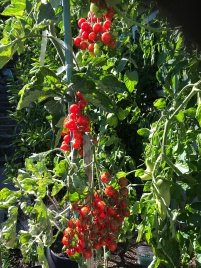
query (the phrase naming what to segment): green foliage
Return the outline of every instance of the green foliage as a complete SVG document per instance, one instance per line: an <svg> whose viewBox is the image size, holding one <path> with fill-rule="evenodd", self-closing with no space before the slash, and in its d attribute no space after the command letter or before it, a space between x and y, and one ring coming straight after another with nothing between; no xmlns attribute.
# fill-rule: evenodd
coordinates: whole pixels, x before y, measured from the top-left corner
<svg viewBox="0 0 201 268"><path fill-rule="evenodd" d="M18 149L15 157L27 158L23 169L21 163L19 172L13 179L16 186L16 192L5 188L0 191L0 208L8 209L9 217L3 226L1 234L2 243L9 248L13 246L20 247L26 262L37 259L47 268L44 252L44 246L50 246L55 240L54 231L62 231L66 223L66 211L70 202L82 200L86 197L90 187L84 169L84 163L76 159L74 163L54 147L58 147L64 118L67 112L67 106L71 104L73 94L78 90L82 92L89 103L87 110L92 124L92 134L98 137L98 146L96 150L96 174L104 167L116 175L117 179L127 176L131 183L130 188L131 216L124 221L124 229L119 237L120 241L131 240L134 229L138 231L137 241L145 240L152 247L156 258L150 267L157 267L161 264L167 267L187 267L194 258L198 268L201 262L200 219L201 202L200 187L201 163L201 109L200 56L198 52L188 52L184 45L181 33L177 30L170 29L168 25L158 20L151 26L145 23L145 18L151 11L143 6L141 1L107 1L117 13L114 18L114 33L117 37L117 47L113 50L100 48L100 55L94 56L87 52L73 51L72 55L74 59L73 75L70 83L66 83L66 76L65 50L70 48L63 42L64 32L62 17L62 8L59 1L40 2L12 0L11 5L7 4L1 15L8 16L3 23L0 47L0 68L4 67L14 55L19 55L16 71L19 85L11 85L13 96L10 101L18 108L11 116L17 121L19 130L15 143ZM79 16L86 16L90 1L75 1L71 0L72 32L77 36L77 20ZM22 210L28 222L28 229L16 233L16 222ZM139 36L134 44L130 29L131 25L138 25ZM53 158L51 154L55 149L57 153ZM41 38L43 43L45 47L41 49Z"/></svg>
<svg viewBox="0 0 201 268"><path fill-rule="evenodd" d="M79 193L81 185L80 181L85 179L82 177L83 172L79 164L79 172L74 163L74 167L69 163L69 159L62 156L56 156L53 150L48 153L44 153L36 154L30 158L26 159L25 165L24 169L19 170L17 178L14 179L16 189L10 190L3 188L0 192L0 209L4 208L8 208L8 220L3 223L3 227L1 231L1 239L4 246L8 248L19 247L26 262L29 263L37 260L46 267L48 268L45 255L45 247L52 245L58 234L62 232L66 225L66 215L69 205L69 200L73 200L74 197L66 194L71 192L77 195L80 200L81 196ZM22 220L27 223L27 229L16 232L16 227L17 221ZM75 169L77 170L78 182L79 186L71 183L72 173ZM62 192L65 187L66 191ZM55 151L59 153L59 149ZM51 166L51 171L49 170Z"/></svg>

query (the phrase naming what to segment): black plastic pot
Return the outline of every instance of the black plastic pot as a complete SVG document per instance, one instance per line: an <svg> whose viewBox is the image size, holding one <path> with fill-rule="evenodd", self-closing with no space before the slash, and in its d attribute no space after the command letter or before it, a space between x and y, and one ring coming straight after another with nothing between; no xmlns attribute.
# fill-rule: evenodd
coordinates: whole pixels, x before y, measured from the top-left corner
<svg viewBox="0 0 201 268"><path fill-rule="evenodd" d="M77 268L79 267L77 262L70 260L69 258L60 256L55 253L49 248L47 248L46 251L46 255L49 267L50 268Z"/></svg>
<svg viewBox="0 0 201 268"><path fill-rule="evenodd" d="M145 245L142 245L138 246L136 250L137 256L137 263L139 264L147 267L152 261L153 259L153 252L150 246Z"/></svg>

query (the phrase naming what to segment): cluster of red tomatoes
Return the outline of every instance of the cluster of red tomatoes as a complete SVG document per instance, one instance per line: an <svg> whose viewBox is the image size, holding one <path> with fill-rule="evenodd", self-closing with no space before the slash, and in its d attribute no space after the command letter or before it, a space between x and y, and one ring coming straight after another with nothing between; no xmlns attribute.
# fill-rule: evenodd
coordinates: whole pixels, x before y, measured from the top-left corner
<svg viewBox="0 0 201 268"><path fill-rule="evenodd" d="M78 92L77 90L76 95L77 102L73 104L69 107L69 113L67 117L64 121L64 128L62 132L63 140L63 141L60 147L63 151L70 151L71 149L70 143L71 145L72 143L72 148L77 149L79 150L80 154L82 154L83 146L83 134L90 131L90 123L89 118L85 115L84 114L84 110L87 105L87 102L84 97L79 90Z"/></svg>
<svg viewBox="0 0 201 268"><path fill-rule="evenodd" d="M98 10L100 10L100 7L93 3L91 3L90 10L88 14L88 18L87 19L83 18L79 18L78 25L80 29L79 34L74 40L74 45L81 49L82 50L87 50L97 55L100 53L100 45L102 44L112 49L116 47L116 42L114 37L111 32L112 24L112 20L114 15L114 11L111 7L105 9L101 9L101 15L98 14Z"/></svg>
<svg viewBox="0 0 201 268"><path fill-rule="evenodd" d="M77 213L78 217L70 219L67 224L67 227L64 231L62 242L66 249L67 256L72 256L76 253L82 254L83 258L86 259L91 258L93 254L93 250L97 250L105 246L111 251L115 251L117 248L117 239L125 217L129 217L128 199L127 201L128 191L127 187L128 181L125 177L118 180L118 187L114 187L108 183L102 192L96 191L86 199L84 204L76 203L72 203L72 211ZM111 176L107 172L102 174L101 179L102 182L109 181Z"/></svg>

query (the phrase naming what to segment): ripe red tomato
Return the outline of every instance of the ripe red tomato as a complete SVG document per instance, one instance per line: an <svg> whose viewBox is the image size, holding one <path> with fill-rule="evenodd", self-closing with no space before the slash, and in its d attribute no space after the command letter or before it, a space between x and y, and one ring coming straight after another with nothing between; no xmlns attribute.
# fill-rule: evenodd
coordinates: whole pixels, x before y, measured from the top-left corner
<svg viewBox="0 0 201 268"><path fill-rule="evenodd" d="M127 208L128 206L127 200L125 198L121 200L119 204L119 207L123 209Z"/></svg>
<svg viewBox="0 0 201 268"><path fill-rule="evenodd" d="M94 198L96 201L100 201L101 199L101 198L98 192L94 192Z"/></svg>
<svg viewBox="0 0 201 268"><path fill-rule="evenodd" d="M75 211L79 211L79 206L77 202L73 202L72 205L72 210Z"/></svg>
<svg viewBox="0 0 201 268"><path fill-rule="evenodd" d="M73 218L71 219L69 219L67 225L69 226L67 227L74 228L75 228L77 221L77 219Z"/></svg>
<svg viewBox="0 0 201 268"><path fill-rule="evenodd" d="M108 10L106 14L105 13L105 18L109 20L112 20L114 15L114 10L112 8L108 8Z"/></svg>
<svg viewBox="0 0 201 268"><path fill-rule="evenodd" d="M114 220L110 222L110 229L114 232L118 231L120 227L120 222L114 221Z"/></svg>
<svg viewBox="0 0 201 268"><path fill-rule="evenodd" d="M93 15L92 18L92 22L95 23L97 22L97 18L96 15Z"/></svg>
<svg viewBox="0 0 201 268"><path fill-rule="evenodd" d="M72 144L74 149L78 149L82 144L82 139L78 138L77 139L73 139Z"/></svg>
<svg viewBox="0 0 201 268"><path fill-rule="evenodd" d="M118 245L117 244L116 242L112 242L108 244L107 245L108 249L111 251L115 251L116 250Z"/></svg>
<svg viewBox="0 0 201 268"><path fill-rule="evenodd" d="M94 44L89 44L88 48L89 52L94 52Z"/></svg>
<svg viewBox="0 0 201 268"><path fill-rule="evenodd" d="M100 210L104 210L106 206L106 203L105 202L101 200L102 201L98 201L96 205L98 209L99 208Z"/></svg>
<svg viewBox="0 0 201 268"><path fill-rule="evenodd" d="M97 242L98 243L94 243L93 246L94 249L99 250L100 249L102 245L101 244Z"/></svg>
<svg viewBox="0 0 201 268"><path fill-rule="evenodd" d="M69 257L74 255L75 253L75 249L73 248L69 249L68 250L67 248L66 253Z"/></svg>
<svg viewBox="0 0 201 268"><path fill-rule="evenodd" d="M86 50L88 46L88 43L84 41L81 41L80 44L80 49L82 50Z"/></svg>
<svg viewBox="0 0 201 268"><path fill-rule="evenodd" d="M88 215L90 211L90 207L89 206L85 206L80 209L80 214L83 218L87 216Z"/></svg>
<svg viewBox="0 0 201 268"><path fill-rule="evenodd" d="M86 19L84 18L80 18L78 21L78 25L81 29L81 24L84 22L86 22Z"/></svg>
<svg viewBox="0 0 201 268"><path fill-rule="evenodd" d="M110 20L106 20L103 24L103 30L106 31L110 29L111 27L111 21Z"/></svg>
<svg viewBox="0 0 201 268"><path fill-rule="evenodd" d="M93 25L93 29L94 33L100 33L102 30L102 25L100 23L96 23Z"/></svg>
<svg viewBox="0 0 201 268"><path fill-rule="evenodd" d="M64 236L66 236L73 237L74 233L73 228L69 227L67 227L64 231Z"/></svg>
<svg viewBox="0 0 201 268"><path fill-rule="evenodd" d="M64 136L63 141L67 144L69 144L70 140L70 134L68 134Z"/></svg>
<svg viewBox="0 0 201 268"><path fill-rule="evenodd" d="M109 172L105 172L101 174L101 181L104 183L106 183L110 181L111 180L110 173Z"/></svg>
<svg viewBox="0 0 201 268"><path fill-rule="evenodd" d="M70 120L66 122L65 126L68 130L72 131L77 130L77 126L74 120L70 119Z"/></svg>
<svg viewBox="0 0 201 268"><path fill-rule="evenodd" d="M83 256L83 258L88 259L92 257L92 250L90 249L85 249L82 254Z"/></svg>
<svg viewBox="0 0 201 268"><path fill-rule="evenodd" d="M88 31L83 31L82 34L83 39L88 39L89 33Z"/></svg>
<svg viewBox="0 0 201 268"><path fill-rule="evenodd" d="M88 39L90 41L94 41L95 40L97 36L95 32L91 32L90 34L89 32Z"/></svg>
<svg viewBox="0 0 201 268"><path fill-rule="evenodd" d="M67 237L65 236L64 235L62 239L62 243L64 246L68 246L69 245L69 241Z"/></svg>
<svg viewBox="0 0 201 268"><path fill-rule="evenodd" d="M106 195L106 196L113 197L116 193L117 191L113 186L109 185L105 188L105 190L104 191Z"/></svg>
<svg viewBox="0 0 201 268"><path fill-rule="evenodd" d="M83 99L84 100L80 100L78 103L80 109L83 110L87 105L87 101Z"/></svg>
<svg viewBox="0 0 201 268"><path fill-rule="evenodd" d="M84 115L79 115L79 117L77 119L77 123L79 127L79 129L85 132L90 131L90 122L88 117Z"/></svg>
<svg viewBox="0 0 201 268"><path fill-rule="evenodd" d="M130 212L129 209L125 209L123 212L123 216L125 217L129 217L130 216Z"/></svg>
<svg viewBox="0 0 201 268"><path fill-rule="evenodd" d="M107 210L108 215L111 216L115 216L117 213L115 209L116 208L110 207L108 207Z"/></svg>
<svg viewBox="0 0 201 268"><path fill-rule="evenodd" d="M78 113L79 109L79 106L77 104L74 104L70 105L69 109L70 113Z"/></svg>
<svg viewBox="0 0 201 268"><path fill-rule="evenodd" d="M64 142L64 143L61 144L60 149L64 151L69 151L70 149L69 145Z"/></svg>
<svg viewBox="0 0 201 268"><path fill-rule="evenodd" d="M84 249L86 245L85 240L83 239L79 239L78 243L81 248Z"/></svg>
<svg viewBox="0 0 201 268"><path fill-rule="evenodd" d="M82 40L79 36L75 38L74 41L74 45L78 47L80 46L80 43Z"/></svg>
<svg viewBox="0 0 201 268"><path fill-rule="evenodd" d="M91 25L87 22L86 21L81 24L81 29L84 31L90 32L91 30Z"/></svg>
<svg viewBox="0 0 201 268"><path fill-rule="evenodd" d="M101 41L105 44L109 44L111 42L112 38L112 37L111 33L107 32L104 32L101 36Z"/></svg>

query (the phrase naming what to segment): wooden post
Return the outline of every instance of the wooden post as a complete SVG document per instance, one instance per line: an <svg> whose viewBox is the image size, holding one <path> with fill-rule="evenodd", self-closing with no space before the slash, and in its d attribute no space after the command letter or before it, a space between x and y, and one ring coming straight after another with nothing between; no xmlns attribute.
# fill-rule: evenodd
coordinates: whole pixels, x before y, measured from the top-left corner
<svg viewBox="0 0 201 268"><path fill-rule="evenodd" d="M91 194L93 195L93 158L92 145L91 140L89 135L85 134L83 138L83 156L85 167L85 171L88 178L89 184L89 186L92 192ZM90 268L95 268L95 264L93 254L91 258L87 260L87 267ZM92 199L92 196L91 197Z"/></svg>

